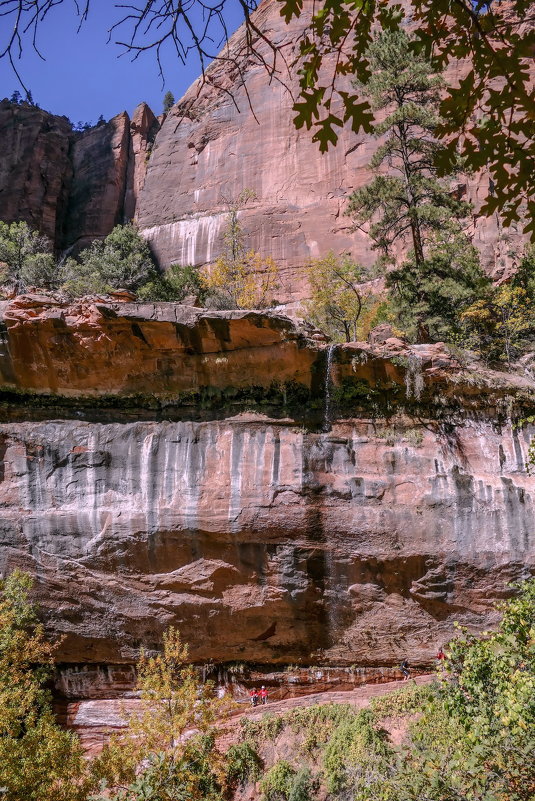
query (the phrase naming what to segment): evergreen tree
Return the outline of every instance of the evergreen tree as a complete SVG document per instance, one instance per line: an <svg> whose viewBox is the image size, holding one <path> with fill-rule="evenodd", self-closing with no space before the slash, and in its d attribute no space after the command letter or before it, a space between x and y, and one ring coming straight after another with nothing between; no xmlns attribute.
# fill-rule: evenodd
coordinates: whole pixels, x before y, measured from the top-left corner
<svg viewBox="0 0 535 801"><path fill-rule="evenodd" d="M435 166L444 147L434 137L440 121L437 110L443 81L426 61L411 50L409 37L402 31L381 33L368 49L371 76L367 84L355 84L368 98L375 112L387 112L386 117L374 127L375 135L383 138L369 165L378 173L372 181L351 195L347 212L355 221L356 227L366 229L385 263L393 263L400 250L410 247L407 261L387 276L387 283L394 291L394 298L407 333L422 341L432 338L441 338L449 332L460 311L459 304L467 305L475 299L479 288L486 281L477 261L477 256L460 225L471 209L451 188L450 181L439 178ZM378 171L386 166L388 174Z"/></svg>
<svg viewBox="0 0 535 801"><path fill-rule="evenodd" d="M63 269L64 282L63 287L66 291L75 296L96 293L103 293L116 289L124 288L135 291L149 282L157 279L159 275L147 242L139 234L133 224L117 225L104 240L96 240L86 249L82 251L78 259L68 259Z"/></svg>
<svg viewBox="0 0 535 801"><path fill-rule="evenodd" d="M163 112L164 114L168 113L175 103L175 99L173 94L169 89L164 96L163 101Z"/></svg>
<svg viewBox="0 0 535 801"><path fill-rule="evenodd" d="M4 268L0 277L0 283L10 283L18 293L30 285L43 287L48 289L56 287L57 277L55 260L51 251L51 244L47 238L34 231L24 222L5 223L0 221L0 263Z"/></svg>

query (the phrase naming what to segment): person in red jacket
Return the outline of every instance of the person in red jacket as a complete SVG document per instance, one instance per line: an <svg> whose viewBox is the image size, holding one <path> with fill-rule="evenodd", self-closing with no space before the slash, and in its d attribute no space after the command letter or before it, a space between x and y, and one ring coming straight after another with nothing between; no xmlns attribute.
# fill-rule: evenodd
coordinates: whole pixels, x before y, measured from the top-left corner
<svg viewBox="0 0 535 801"><path fill-rule="evenodd" d="M252 707L256 707L258 702L258 693L255 687L250 692L250 698Z"/></svg>
<svg viewBox="0 0 535 801"><path fill-rule="evenodd" d="M268 693L264 685L263 687L262 685L260 693L261 704L263 705L267 704Z"/></svg>

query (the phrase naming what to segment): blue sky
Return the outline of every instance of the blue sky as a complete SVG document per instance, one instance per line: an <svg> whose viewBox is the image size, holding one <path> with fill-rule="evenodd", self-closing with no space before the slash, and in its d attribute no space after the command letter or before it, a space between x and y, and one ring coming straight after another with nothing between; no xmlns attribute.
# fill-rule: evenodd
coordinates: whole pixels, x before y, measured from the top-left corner
<svg viewBox="0 0 535 801"><path fill-rule="evenodd" d="M66 115L74 122L81 121L95 123L101 113L107 120L124 109L131 114L139 102L146 101L156 114L161 113L163 95L169 88L177 101L200 73L199 61L191 55L185 67L168 48L163 57L165 80L163 88L154 54L148 52L133 63L129 55L120 56L122 49L113 43L107 44L108 27L121 16L111 0L92 0L88 19L77 34L78 21L71 0L65 1L53 10L41 26L38 42L46 61L42 61L32 50L31 42L27 42L21 59L15 62L35 101L43 108L60 115ZM0 97L10 97L14 90L20 88L7 59L0 61ZM234 31L242 21L239 8L230 0L226 18L229 31ZM8 26L5 19L0 21L0 46L3 46Z"/></svg>

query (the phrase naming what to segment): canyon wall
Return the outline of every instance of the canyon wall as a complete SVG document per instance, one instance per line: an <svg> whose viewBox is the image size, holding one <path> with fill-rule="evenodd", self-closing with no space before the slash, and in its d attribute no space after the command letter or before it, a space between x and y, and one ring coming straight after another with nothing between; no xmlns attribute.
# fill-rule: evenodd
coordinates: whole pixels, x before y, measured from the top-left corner
<svg viewBox="0 0 535 801"><path fill-rule="evenodd" d="M56 243L61 239L63 222L66 213L68 196L72 175L72 166L69 155L73 136L72 129L66 118L54 116L27 104L13 104L4 99L0 104L0 144L2 155L0 162L0 220L7 222L23 220Z"/></svg>
<svg viewBox="0 0 535 801"><path fill-rule="evenodd" d="M271 54L267 42L257 42L259 56L250 55L242 28L231 39L224 61L214 61L207 70L207 83L202 88L198 80L163 120L157 120L145 103L140 104L131 120L125 112L82 134L74 134L66 121L23 103L16 106L4 100L0 106L0 144L6 156L0 169L0 220L25 219L54 239L57 250L81 248L93 239L105 236L116 223L135 219L163 268L173 263L202 265L212 262L221 252L229 204L247 187L257 194L240 213L248 245L276 261L279 271L278 302L297 302L309 294L304 267L309 260L331 251L349 253L357 260L368 265L376 258L369 239L362 231L353 231L345 211L349 194L370 180L369 164L378 142L370 135L354 134L347 125L341 132L338 145L322 156L309 131L295 129L292 94L298 93L297 77L286 70L281 58L277 74L270 80L262 59L269 63ZM497 217L481 218L477 213L488 190L488 178L480 174L468 178L463 188L465 198L475 204L470 229L486 270L497 279L509 272L524 239L515 227L503 230ZM285 25L278 0L263 0L254 17L256 25L281 48L288 65L298 56L299 41L313 5L307 1L301 18ZM469 70L469 64L461 61L445 77L453 86ZM332 114L341 111L333 104Z"/></svg>
<svg viewBox="0 0 535 801"><path fill-rule="evenodd" d="M460 364L442 345L409 347L396 339L330 348L285 317L251 312L212 312L170 304L80 303L70 307L36 296L2 304L0 436L1 571L21 567L36 576L36 592L49 632L65 635L57 655L65 664L117 665L134 661L140 646L155 647L167 625L178 625L196 661L248 661L267 664L393 665L408 653L415 664L429 663L437 647L453 634L456 619L477 631L493 622L492 603L508 594L507 583L533 572L535 559L534 481L524 470L530 431L515 428L514 421L533 411L533 380Z"/></svg>
<svg viewBox="0 0 535 801"><path fill-rule="evenodd" d="M147 160L159 123L145 103L138 105L131 120L125 112L82 133L74 132L67 118L55 116L26 103L15 104L3 99L0 103L0 145L3 155L0 165L0 221L24 221L48 237L57 251L82 248L94 239L105 237L116 224L132 219L138 194L143 184Z"/></svg>
<svg viewBox="0 0 535 801"><path fill-rule="evenodd" d="M199 99L200 81L193 85L164 121L149 162L145 184L137 205L136 220L164 267L172 263L209 264L222 250L229 200L236 199L245 187L256 191L256 198L239 213L249 245L263 254L272 256L280 269L279 301L295 301L307 296L308 290L304 267L310 259L326 254L330 250L349 253L361 263L370 264L376 257L369 238L361 231L353 231L351 220L344 215L350 193L368 182L373 175L368 166L378 145L373 136L353 133L348 123L341 131L338 144L322 156L312 138L313 131L295 130L292 94L299 96L298 76L284 67L298 59L300 39L313 5L306 1L301 18L286 25L280 14L280 3L276 0L264 0L255 14L255 22L269 41L256 41L259 57L249 55L244 31L240 29L230 40L228 56L236 62L231 68L228 60L212 63ZM477 213L488 190L488 177L481 174L467 178L464 197L475 205L470 229L486 270L498 277L510 268L515 248L521 250L522 238L515 228L503 230L497 217L483 218ZM274 77L269 81L265 65L273 59L268 42L276 42L283 54ZM469 69L468 62L460 62L444 76L454 86ZM344 117L335 100L330 112L339 117ZM352 91L349 77L345 89Z"/></svg>

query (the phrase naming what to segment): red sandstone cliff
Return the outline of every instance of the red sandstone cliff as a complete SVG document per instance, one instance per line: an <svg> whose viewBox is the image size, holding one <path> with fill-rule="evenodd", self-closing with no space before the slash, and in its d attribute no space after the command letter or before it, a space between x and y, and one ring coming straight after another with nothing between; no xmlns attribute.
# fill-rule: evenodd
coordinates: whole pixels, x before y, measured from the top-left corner
<svg viewBox="0 0 535 801"><path fill-rule="evenodd" d="M143 186L147 160L159 123L145 103L139 104L131 121L125 111L107 122L81 134L75 133L65 117L57 117L28 104L13 104L5 100L0 103L0 146L2 153L0 164L0 220L8 222L23 220L49 237L58 251L70 247L79 248L107 235L117 223L132 219L138 194Z"/></svg>
<svg viewBox="0 0 535 801"><path fill-rule="evenodd" d="M492 605L511 582L535 568L534 480L524 470L530 432L514 429L513 420L533 411L533 380L459 365L441 345L408 347L396 340L336 347L327 377L326 348L283 317L249 312L211 312L166 304L113 304L89 300L70 307L35 297L2 304L0 435L1 571L20 566L37 576L36 592L50 631L65 634L59 657L69 663L114 663L134 660L140 644L154 645L167 625L178 624L195 660L245 660L267 663L393 664L408 652L415 663L428 661L458 620L476 629L490 625Z"/></svg>
<svg viewBox="0 0 535 801"><path fill-rule="evenodd" d="M370 136L354 134L347 126L341 133L338 145L322 156L308 131L294 128L291 96L286 87L298 95L297 78L284 72L282 60L279 65L284 83L269 80L262 62L248 56L242 29L231 38L230 53L242 66L246 89L227 61L211 65L210 77L220 88L204 88L200 100L193 102L200 85L195 83L164 121L150 159L144 189L140 196L135 217L163 265L211 262L221 251L226 208L224 198L236 198L245 187L254 189L258 200L249 204L240 215L252 247L275 259L281 271L280 301L285 302L306 296L307 288L302 267L310 258L320 256L331 250L349 253L365 264L375 259L368 236L359 231L351 232L350 219L344 216L349 194L370 179L369 163L378 143ZM502 231L498 219L477 217L477 210L487 193L488 180L482 175L467 180L467 199L473 201L476 211L473 227L474 243L481 252L483 264L492 274L501 274L510 264L510 253L522 240L514 229ZM255 23L282 49L289 64L298 54L299 39L307 19L307 3L302 18L286 25L280 15L280 4L274 0L264 0L256 14ZM456 83L469 66L462 62L446 76L446 81ZM269 64L270 52L265 42L256 44ZM181 119L181 114L191 106L191 113Z"/></svg>
<svg viewBox="0 0 535 801"><path fill-rule="evenodd" d="M63 223L72 176L72 168L69 153L74 136L67 118L54 116L25 103L15 105L4 99L0 105L0 220L8 222L24 220L56 243L61 239Z"/></svg>
<svg viewBox="0 0 535 801"><path fill-rule="evenodd" d="M131 121L124 112L103 125L74 138L66 122L27 105L13 106L4 100L0 108L0 146L6 156L0 169L0 220L25 219L55 239L57 248L87 244L92 238L105 236L115 224L135 217L164 267L174 262L202 264L212 261L222 251L226 209L224 198L235 198L245 187L254 189L258 198L240 213L252 247L274 258L280 269L279 301L299 300L308 293L303 268L308 260L332 250L352 253L356 259L368 264L374 257L366 234L350 231L350 221L344 214L349 193L370 179L368 166L377 143L370 137L343 130L337 147L322 156L308 132L294 129L291 97L286 87L296 90L296 78L281 72L285 84L269 80L264 66L248 54L241 28L229 42L231 56L241 65L247 92L228 60L212 63L208 73L218 88L207 86L196 100L199 83L194 84L160 126L146 103L138 106ZM466 181L467 198L474 202L473 236L487 270L498 277L510 268L513 252L521 246L522 238L513 228L502 230L498 218L479 218L476 212L487 192L487 179L480 175ZM276 0L264 0L256 14L256 22L269 39L281 45L289 64L298 51L298 41L307 17L284 24ZM455 83L468 67L462 63L445 78Z"/></svg>

